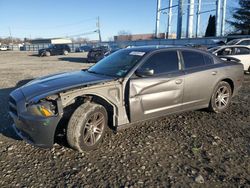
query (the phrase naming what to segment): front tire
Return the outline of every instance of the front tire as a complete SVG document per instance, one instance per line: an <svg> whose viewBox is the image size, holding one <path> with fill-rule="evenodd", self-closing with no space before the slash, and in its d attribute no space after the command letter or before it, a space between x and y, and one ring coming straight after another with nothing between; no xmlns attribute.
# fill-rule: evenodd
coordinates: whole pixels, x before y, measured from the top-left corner
<svg viewBox="0 0 250 188"><path fill-rule="evenodd" d="M69 121L67 131L67 140L69 144L72 148L77 150L80 152L91 150L95 149L102 141L104 135L106 130L108 121L108 117L106 109L102 106L98 104L87 102L78 107L72 115Z"/></svg>
<svg viewBox="0 0 250 188"><path fill-rule="evenodd" d="M216 113L220 113L223 112L227 110L230 104L232 96L232 89L229 83L224 81L220 81L222 82L219 82L215 88L215 89L210 100L209 106L208 110Z"/></svg>

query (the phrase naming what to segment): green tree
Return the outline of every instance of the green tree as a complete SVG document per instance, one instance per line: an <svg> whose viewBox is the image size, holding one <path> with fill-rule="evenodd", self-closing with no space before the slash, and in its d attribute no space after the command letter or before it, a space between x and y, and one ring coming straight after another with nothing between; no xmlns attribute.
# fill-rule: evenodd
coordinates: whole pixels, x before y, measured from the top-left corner
<svg viewBox="0 0 250 188"><path fill-rule="evenodd" d="M233 14L234 21L227 21L233 26L234 26L237 31L241 31L242 34L250 34L250 0L239 0L239 2L240 8L237 8L235 12Z"/></svg>
<svg viewBox="0 0 250 188"><path fill-rule="evenodd" d="M207 29L206 27L205 37L214 36L216 35L216 23L215 16L210 15L208 22Z"/></svg>

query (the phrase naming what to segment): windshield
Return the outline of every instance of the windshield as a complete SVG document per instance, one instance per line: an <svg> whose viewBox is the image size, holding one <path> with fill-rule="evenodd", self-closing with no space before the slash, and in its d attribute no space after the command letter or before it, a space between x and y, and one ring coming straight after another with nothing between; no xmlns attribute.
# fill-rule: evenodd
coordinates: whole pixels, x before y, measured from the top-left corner
<svg viewBox="0 0 250 188"><path fill-rule="evenodd" d="M117 77L124 77L133 67L135 65L140 61L145 54L145 52L141 52L133 51L126 49L127 50L122 50L118 51L103 59L96 64L90 68L89 67L88 72L91 72L96 74L100 74Z"/></svg>
<svg viewBox="0 0 250 188"><path fill-rule="evenodd" d="M233 45L238 44L236 43L240 40L239 39L236 39L232 40L228 42L227 41L227 45Z"/></svg>

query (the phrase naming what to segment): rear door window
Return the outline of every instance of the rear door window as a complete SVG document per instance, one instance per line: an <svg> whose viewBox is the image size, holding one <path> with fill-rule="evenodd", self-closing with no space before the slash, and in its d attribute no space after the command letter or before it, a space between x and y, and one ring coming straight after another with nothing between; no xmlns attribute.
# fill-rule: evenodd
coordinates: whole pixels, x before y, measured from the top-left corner
<svg viewBox="0 0 250 188"><path fill-rule="evenodd" d="M236 47L238 48L234 48L234 53L235 55L239 55L250 54L250 49L242 47Z"/></svg>
<svg viewBox="0 0 250 188"><path fill-rule="evenodd" d="M182 51L183 60L184 60L185 69L187 69L199 67L204 66L208 63L209 64L213 63L211 62L209 62L208 58L207 61L208 61L206 64L204 57L202 53L191 51Z"/></svg>

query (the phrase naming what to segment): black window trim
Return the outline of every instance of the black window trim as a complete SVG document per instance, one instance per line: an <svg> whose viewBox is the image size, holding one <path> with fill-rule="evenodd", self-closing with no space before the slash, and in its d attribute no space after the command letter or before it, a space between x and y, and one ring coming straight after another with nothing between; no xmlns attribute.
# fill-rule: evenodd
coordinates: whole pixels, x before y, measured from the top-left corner
<svg viewBox="0 0 250 188"><path fill-rule="evenodd" d="M209 66L215 65L215 62L213 57L209 54L208 54L198 51L190 49L181 49L180 51L179 49L181 58L183 68L184 72L186 70L193 70L202 68L207 67L211 67ZM193 52L197 53L202 54L203 58L205 64L200 66L188 68L185 67L185 62L183 57L183 53L182 52L184 51ZM210 58L212 62L212 64L206 64L204 57L205 56L206 56Z"/></svg>
<svg viewBox="0 0 250 188"><path fill-rule="evenodd" d="M165 52L173 51L177 53L178 63L178 67L179 69L175 71L167 72L160 73L158 74L154 74L153 76L149 76L151 77L165 75L171 74L178 73L183 70L183 65L180 54L179 49L158 49L160 50L156 50L152 52L146 57L145 58L136 69L136 70L143 66L144 64L145 63L146 63L148 59L152 57L154 55L158 53Z"/></svg>

